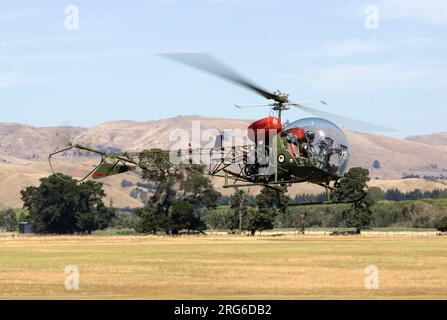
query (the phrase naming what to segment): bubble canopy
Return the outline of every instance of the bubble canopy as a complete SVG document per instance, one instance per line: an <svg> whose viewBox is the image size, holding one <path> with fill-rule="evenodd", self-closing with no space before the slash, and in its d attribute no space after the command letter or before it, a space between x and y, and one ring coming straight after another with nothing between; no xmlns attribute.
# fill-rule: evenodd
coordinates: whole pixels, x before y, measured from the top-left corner
<svg viewBox="0 0 447 320"><path fill-rule="evenodd" d="M336 124L324 119L311 117L313 118L304 118L289 124L285 129L286 131L295 128L300 128L304 130L308 146L308 155L310 160L314 163L316 167L332 175L342 177L346 171L349 162L350 150L348 139L342 130Z"/></svg>

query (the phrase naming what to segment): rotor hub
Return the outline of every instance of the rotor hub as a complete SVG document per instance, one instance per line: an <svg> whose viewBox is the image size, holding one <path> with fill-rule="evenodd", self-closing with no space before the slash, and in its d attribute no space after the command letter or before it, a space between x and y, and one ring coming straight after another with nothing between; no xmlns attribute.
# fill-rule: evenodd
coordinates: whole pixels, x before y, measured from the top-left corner
<svg viewBox="0 0 447 320"><path fill-rule="evenodd" d="M277 90L274 94L276 98L275 97L275 101L281 104L284 104L289 102L288 97L289 99L289 95L280 91L281 90Z"/></svg>

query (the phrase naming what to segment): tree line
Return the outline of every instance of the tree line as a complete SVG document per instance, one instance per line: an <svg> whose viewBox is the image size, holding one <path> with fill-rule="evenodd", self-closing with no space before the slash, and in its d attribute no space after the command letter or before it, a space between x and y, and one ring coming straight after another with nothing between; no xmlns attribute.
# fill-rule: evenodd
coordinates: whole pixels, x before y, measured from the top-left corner
<svg viewBox="0 0 447 320"><path fill-rule="evenodd" d="M287 196L287 188L266 186L257 195L253 195L245 190L236 189L231 196L225 197L215 190L210 180L204 173L204 166L173 166L160 158L152 158L148 160L155 165L144 172L143 177L155 192L147 197L145 206L130 212L122 213L105 205L103 201L105 194L102 183L89 181L78 184L69 176L52 176L41 179L41 186L25 188L21 193L25 210L19 212L8 210L0 213L0 228L9 231L16 231L19 221L32 221L34 232L45 234L90 233L94 231L112 227L131 228L141 234L156 233L175 235L185 232L203 232L207 229L224 229L236 233L245 232L254 233L275 228L333 227L365 228L394 226L399 227L440 227L444 216L447 216L447 201L433 199L445 199L446 191L436 190L424 193L418 190L408 193L392 190L385 192L378 188L367 188L369 173L367 169L353 168L344 176L331 193L332 201L343 201L356 199L367 190L367 195L357 202L347 205L326 205L307 207L288 207L288 203L326 201L326 195L300 195L292 199ZM149 152L145 157L157 157Z"/></svg>
<svg viewBox="0 0 447 320"><path fill-rule="evenodd" d="M373 197L375 201L387 200L392 201L406 201L428 199L447 199L447 189L435 189L431 191L423 191L419 189L415 189L411 191L407 192L403 192L396 188L389 189L385 191L378 187L369 187L368 190L369 194ZM326 193L322 193L318 194L299 194L294 197L294 202L299 203L306 203L319 201L323 201L326 197Z"/></svg>

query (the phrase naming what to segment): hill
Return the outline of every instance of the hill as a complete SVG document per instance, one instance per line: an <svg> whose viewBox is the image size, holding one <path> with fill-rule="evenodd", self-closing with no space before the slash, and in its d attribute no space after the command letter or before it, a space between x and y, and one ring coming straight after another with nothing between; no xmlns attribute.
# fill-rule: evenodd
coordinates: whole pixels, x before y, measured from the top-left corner
<svg viewBox="0 0 447 320"><path fill-rule="evenodd" d="M46 159L50 153L67 144L69 140L78 136L88 129L83 128L66 126L54 127L36 127L22 124L0 123L0 156L8 156L30 160L39 160Z"/></svg>
<svg viewBox="0 0 447 320"><path fill-rule="evenodd" d="M19 208L23 206L20 196L20 191L28 186L38 186L40 179L51 174L47 161L34 161L2 156L0 159L0 180L3 186L8 186L0 188L0 209L11 208ZM109 177L103 180L105 191L107 195L105 202L108 205L113 204L114 206L122 208L129 207L133 208L141 206L141 201L132 198L127 190L120 185L123 178L135 182L140 181L137 176L128 175ZM74 176L81 176L91 168L93 164L86 161L73 160L71 161L64 161L64 165L57 168L62 172L68 173Z"/></svg>
<svg viewBox="0 0 447 320"><path fill-rule="evenodd" d="M443 132L441 133L434 134L415 136L411 136L406 139L412 141L434 146L447 147L447 132Z"/></svg>
<svg viewBox="0 0 447 320"><path fill-rule="evenodd" d="M20 191L28 186L39 186L39 179L51 174L47 161L26 160L4 156L0 158L0 180L4 186L9 187L0 189L0 209L11 208L19 208L23 206L20 196ZM151 194L150 185L141 179L137 173L128 173L122 175L109 177L101 179L107 196L105 200L106 204L121 208L132 208L141 207L146 201L145 197ZM434 189L446 189L447 185L437 182L432 182L422 179L413 179L379 180L373 179L369 185L382 188L384 191L391 188L396 188L404 192L412 191L417 188L423 191L430 191ZM92 161L81 159L73 159L58 162L57 170L71 175L80 178L90 171L94 165ZM315 185L304 183L291 186L288 194L292 196L303 193L316 194L323 192L324 189ZM224 182L222 178L214 178L213 183L217 190L226 195L232 195L233 189L222 189ZM260 191L260 187L254 187L250 189L250 194L255 195ZM122 184L125 179L126 184Z"/></svg>
<svg viewBox="0 0 447 320"><path fill-rule="evenodd" d="M168 148L173 143L170 138L176 143L175 130L186 132L192 141L201 140L192 131L192 127L199 128L206 144L213 141L212 137L220 130L244 130L252 122L248 120L213 118L193 116L180 116L178 117L144 122L128 121L117 121L104 123L92 128L69 127L71 126L41 128L20 124L0 123L0 180L9 187L0 189L0 208L21 206L19 191L28 185L37 185L40 178L51 174L46 160L49 153L62 148L70 141L85 144L96 148L135 151L151 148ZM361 166L369 169L373 178L377 178L371 183L385 189L394 187L404 191L410 191L416 188L427 190L446 187L441 182L431 182L421 179L411 179L399 180L405 175L438 177L447 174L447 133L424 136L416 136L403 139L374 134L366 134L345 130L351 145L351 166ZM108 197L106 201L120 207L136 207L141 205L141 196L146 190L137 186L138 182L142 182L135 173L112 177L103 180ZM92 168L93 164L89 158L75 157L63 162L59 171L78 176ZM321 188L304 184L291 187L291 194L307 192L316 193L321 192ZM133 183L133 187L121 187L123 178ZM217 177L214 183L218 187L224 184ZM373 162L377 160L380 166L373 168ZM220 190L225 194L230 194L232 190ZM255 187L253 193L258 192Z"/></svg>
<svg viewBox="0 0 447 320"><path fill-rule="evenodd" d="M193 116L180 116L178 117L145 122L127 121L117 121L104 123L90 129L74 127L64 127L38 128L26 125L14 124L0 124L0 154L28 160L45 160L50 152L64 147L69 140L101 149L107 149L136 151L151 148L168 148L179 140L175 133L183 132L188 134L189 140L196 141L201 139L197 134L193 134L192 127L199 128L203 139L203 143L212 142L212 137L220 131L225 130L244 130L252 122L247 120L212 118ZM425 176L439 176L447 171L447 133L401 139L382 135L361 133L346 131L351 147L351 166L360 166L370 169L372 176L383 179L399 179L405 174ZM373 168L373 163L376 159L380 164L380 168Z"/></svg>
<svg viewBox="0 0 447 320"><path fill-rule="evenodd" d="M374 134L367 134L351 132L347 131L347 135L351 145L351 166L360 166L369 169L372 177L377 177L383 179L398 179L405 175L434 176L447 175L447 150L440 146L429 145L419 142ZM380 161L380 168L376 169L372 165L375 160Z"/></svg>

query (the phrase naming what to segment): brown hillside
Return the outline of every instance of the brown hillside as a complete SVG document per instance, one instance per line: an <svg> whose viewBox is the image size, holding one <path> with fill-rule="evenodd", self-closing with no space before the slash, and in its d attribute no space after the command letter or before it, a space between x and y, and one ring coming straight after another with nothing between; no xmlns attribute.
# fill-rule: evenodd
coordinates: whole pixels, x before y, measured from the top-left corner
<svg viewBox="0 0 447 320"><path fill-rule="evenodd" d="M215 129L219 131L225 129L245 129L252 121L246 120L211 118L192 116L180 116L178 117L145 122L127 121L119 121L104 123L90 129L66 127L38 128L26 125L0 123L0 155L10 156L15 158L45 160L50 152L65 145L71 136L72 141L99 148L107 148L111 147L130 151L142 150L148 148L169 148L169 135L176 129L185 130L192 139L191 130L192 122L200 122L202 134L206 129ZM382 135L358 133L346 131L352 148L351 157L351 166L361 166L367 168L371 171L371 176L383 179L399 179L404 174L439 176L446 173L447 167L447 145L442 146L446 132L436 135L436 139L430 136L414 137L407 139L400 139ZM371 166L376 159L380 162L380 169L375 169ZM430 145L427 141L431 141L435 145Z"/></svg>
<svg viewBox="0 0 447 320"><path fill-rule="evenodd" d="M352 149L351 166L361 166L369 169L372 177L379 177L383 179L397 179L401 178L403 174L433 175L438 176L447 168L447 155L445 149L408 140L395 138L381 135L357 133L347 131L348 138L351 144ZM381 169L375 169L371 166L374 160L380 161L381 165ZM438 167L431 167L436 164Z"/></svg>
<svg viewBox="0 0 447 320"><path fill-rule="evenodd" d="M23 206L20 196L20 191L28 186L38 186L40 179L51 174L47 161L31 161L4 156L0 158L0 209L11 208L19 208ZM108 206L112 200L114 206L122 208L129 207L133 208L142 206L142 202L133 198L129 194L131 190L121 187L121 183L122 179L126 179L135 183L140 181L137 177L130 174L126 174L119 176L109 177L101 181L104 185L104 189L107 195L105 202ZM92 167L92 163L76 161L64 161L63 166L58 166L58 171L78 177L82 176Z"/></svg>
<svg viewBox="0 0 447 320"><path fill-rule="evenodd" d="M33 160L41 160L47 158L48 154L67 144L67 141L76 137L86 130L84 128L64 126L62 127L45 127L39 128L27 125L20 124L0 123L0 155L10 156L18 158Z"/></svg>
<svg viewBox="0 0 447 320"><path fill-rule="evenodd" d="M411 136L406 139L408 140L423 143L428 145L439 146L447 147L447 132L442 132L442 133L426 135L416 136Z"/></svg>
<svg viewBox="0 0 447 320"><path fill-rule="evenodd" d="M0 209L11 208L19 208L23 206L20 196L20 191L26 187L31 185L35 186L39 185L39 179L48 176L51 172L46 161L32 161L2 156L0 159ZM147 193L147 189L137 186L137 182L145 182L139 178L137 173L109 177L101 180L107 195L105 202L109 206L113 201L113 206L123 208L127 207L134 208L143 206L143 198L134 199L131 195L138 187ZM443 189L447 188L446 184L430 182L422 179L406 179L404 180L372 180L369 185L372 186L377 186L385 190L392 188L396 188L405 192L411 191L417 188L423 191L427 191L435 189ZM81 159L76 159L72 160L66 160L56 163L57 170L75 177L79 178L86 174L93 166L93 162ZM317 194L323 192L324 188L310 184L305 183L292 186L289 190L289 195L293 197L295 195L304 193ZM234 189L223 189L222 186L224 182L222 178L213 178L213 185L224 195L229 195L233 193ZM121 183L124 179L133 183L133 186L127 187L122 187ZM250 194L255 195L259 192L260 187L250 188Z"/></svg>

